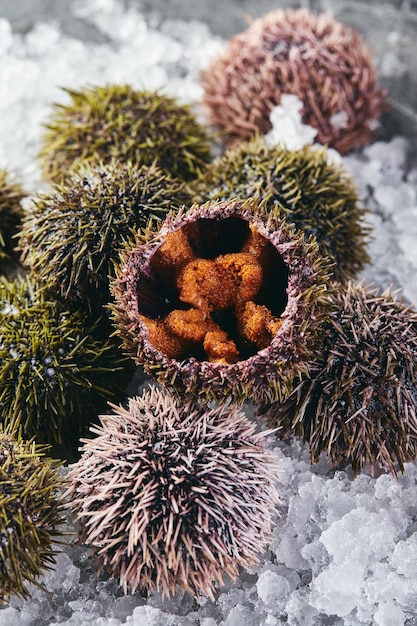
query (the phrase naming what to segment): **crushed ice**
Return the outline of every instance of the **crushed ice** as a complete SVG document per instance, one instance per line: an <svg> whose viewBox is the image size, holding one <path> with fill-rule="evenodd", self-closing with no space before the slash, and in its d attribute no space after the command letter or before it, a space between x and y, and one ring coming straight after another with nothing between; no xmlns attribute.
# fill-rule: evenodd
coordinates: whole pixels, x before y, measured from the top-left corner
<svg viewBox="0 0 417 626"><path fill-rule="evenodd" d="M277 442L276 453L281 461L280 488L283 506L275 526L273 540L258 570L243 572L236 583L228 582L220 589L215 603L202 599L197 602L187 595L166 601L156 592L147 601L138 594L124 597L115 580L98 579L87 548L70 539L57 558L57 566L41 579L44 590L34 587L31 600L12 599L10 605L0 609L0 626L121 626L276 626L283 623L295 626L397 626L417 624L417 463L406 465L406 474L398 479L384 474L373 480L364 473L354 480L344 472L333 473L325 461L311 469L307 450L298 443ZM183 101L197 102L201 95L197 73L225 44L211 33L203 23L167 21L152 26L138 10L115 0L72 1L72 9L78 18L93 25L102 37L99 43L70 38L53 23L38 23L26 34L12 32L9 22L0 18L0 166L16 174L31 195L44 187L35 157L40 144L41 123L47 118L51 102L66 101L62 86L77 88L85 85L127 81L137 88L160 88ZM343 159L357 183L373 229L371 246L372 263L364 273L366 280L384 288L390 284L402 288L405 298L417 306L417 168L409 163L410 146L406 138L396 137L387 143L377 142ZM297 103L286 100L276 111L273 134L287 140L304 144L315 141L311 128L297 128ZM66 530L74 530L72 519L67 519ZM344 124L341 117L333 119L334 124Z"/></svg>

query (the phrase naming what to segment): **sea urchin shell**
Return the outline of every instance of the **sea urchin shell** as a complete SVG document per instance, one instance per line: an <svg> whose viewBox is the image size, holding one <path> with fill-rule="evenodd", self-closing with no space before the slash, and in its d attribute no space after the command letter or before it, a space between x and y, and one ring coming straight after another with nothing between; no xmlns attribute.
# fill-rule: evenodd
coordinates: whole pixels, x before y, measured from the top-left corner
<svg viewBox="0 0 417 626"><path fill-rule="evenodd" d="M327 294L328 264L320 255L314 237L306 240L303 234L271 215L266 216L253 200L196 205L167 218L156 233L145 233L124 251L113 287L115 298L113 310L117 330L127 350L139 364L159 381L182 392L223 400L227 396L239 400L248 397L255 401L281 398L287 395L294 377L304 371L326 314L329 300Z"/></svg>
<svg viewBox="0 0 417 626"><path fill-rule="evenodd" d="M201 75L201 83L204 90L203 100L209 111L211 122L223 129L227 142L251 138L257 131L264 134L271 129L270 114L273 108L280 103L282 93L297 95L303 104L302 121L317 130L317 141L322 144L327 144L344 153L369 142L377 126L380 114L386 107L385 92L378 88L376 73L370 52L360 33L338 22L328 13L315 14L303 9L285 11L279 8L255 20L246 30L230 39L227 47Z"/></svg>
<svg viewBox="0 0 417 626"><path fill-rule="evenodd" d="M82 165L62 182L53 186L50 192L38 196L26 212L19 241L22 263L27 267L40 283L47 283L64 297L73 301L85 301L92 308L110 301L109 278L114 272L113 267L123 242L130 238L133 231L145 226L151 218L156 223L170 211L189 201L190 196L184 183L175 179L155 166L140 166L114 161L107 164Z"/></svg>
<svg viewBox="0 0 417 626"><path fill-rule="evenodd" d="M395 474L398 466L404 472L404 464L417 458L417 313L401 301L395 299L389 289L382 293L364 286L349 283L346 289L340 288L333 293L338 307L325 325L324 341L311 364L310 378L303 378L286 402L267 405L263 411L272 424L280 427L278 432L283 438L294 434L309 443L312 462L318 462L321 452L326 452L336 468L342 463L350 463L355 474L369 462L372 471L379 466Z"/></svg>
<svg viewBox="0 0 417 626"><path fill-rule="evenodd" d="M36 436L37 442L57 446L52 452L63 457L77 448L79 435L85 433L90 423L106 407L106 400L119 400L124 392L130 360L123 356L115 339L97 337L96 328L97 324L88 319L86 315L80 311L72 313L64 304L47 296L27 278L9 282L3 276L0 280L0 423L7 425L15 424L20 427L25 438Z"/></svg>
<svg viewBox="0 0 417 626"><path fill-rule="evenodd" d="M59 490L63 487L57 471L58 463L44 456L45 450L31 441L24 441L20 435L0 427L0 601L8 601L11 595L24 598L29 596L28 584L39 584L38 579L43 570L48 569L54 562L54 542L60 534L58 527L62 520L60 512Z"/></svg>
<svg viewBox="0 0 417 626"><path fill-rule="evenodd" d="M278 498L275 486L277 465L276 457L266 446L268 439L265 433L255 433L256 426L247 419L240 409L223 405L217 408L183 401L178 397L156 387L152 387L140 397L130 399L128 409L113 406L113 415L102 416L102 425L90 429L97 436L91 440L84 440L83 453L79 461L69 469L67 497L79 520L82 541L92 545L100 563L118 578L125 592L161 590L165 597L189 590L195 596L203 594L213 599L216 580L221 584L224 573L235 579L240 566L249 567L256 564L270 537L272 517Z"/></svg>
<svg viewBox="0 0 417 626"><path fill-rule="evenodd" d="M157 92L133 89L130 85L119 85L90 86L79 91L65 89L71 99L69 104L54 104L49 120L45 125L42 147L39 156L42 163L45 178L59 182L68 172L82 162L97 163L115 159L119 161L136 165L151 165L154 161L162 169L174 176L186 180L193 178L197 172L210 158L210 146L207 131L197 120L190 106L180 104L173 98Z"/></svg>

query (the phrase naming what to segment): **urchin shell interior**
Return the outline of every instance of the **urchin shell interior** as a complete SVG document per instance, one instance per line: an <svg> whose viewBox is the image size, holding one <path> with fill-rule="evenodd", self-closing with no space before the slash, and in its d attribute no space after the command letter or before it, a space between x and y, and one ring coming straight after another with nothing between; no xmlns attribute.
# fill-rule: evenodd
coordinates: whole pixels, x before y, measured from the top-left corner
<svg viewBox="0 0 417 626"><path fill-rule="evenodd" d="M201 312L195 324L200 323L202 334L217 332L226 333L228 340L233 342L237 347L236 360L243 360L256 353L260 347L241 332L244 305L249 301L266 309L270 317L278 319L285 309L287 302L288 268L274 246L254 229L250 228L249 221L240 217L229 217L219 222L213 219L201 218L189 223L176 231L177 238L188 242L193 257L179 271L175 260L170 257L171 264L161 262L167 242L157 250L139 278L137 285L139 314L151 320L167 320L167 332L184 341L183 347L174 357L180 359L194 357L201 361L210 360L204 345L204 338L200 341L192 341L192 328L187 333L187 315L190 311ZM252 275L245 280L251 269L259 265L263 278L252 289L246 288L254 298L238 294L239 287L243 292ZM262 252L262 263L258 255L241 251L250 248L251 239L255 239ZM175 323L173 312L177 313ZM243 265L235 266L242 260Z"/></svg>

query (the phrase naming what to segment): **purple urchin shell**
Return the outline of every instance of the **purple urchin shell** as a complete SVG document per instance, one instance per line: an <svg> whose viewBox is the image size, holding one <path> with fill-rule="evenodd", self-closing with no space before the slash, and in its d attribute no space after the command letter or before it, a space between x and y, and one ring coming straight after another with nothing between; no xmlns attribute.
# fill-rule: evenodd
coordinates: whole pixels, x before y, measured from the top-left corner
<svg viewBox="0 0 417 626"><path fill-rule="evenodd" d="M222 584L224 574L236 579L239 567L250 567L259 563L259 557L269 542L274 509L279 501L275 485L278 466L277 457L267 447L268 433L256 432L256 424L248 420L238 407L221 406L214 408L191 402L186 402L162 389L153 386L140 397L129 399L129 409L112 405L113 414L101 417L102 425L90 428L97 437L84 441L81 459L70 467L68 489L65 495L79 520L82 541L92 546L101 566L117 577L125 592L161 590L164 597L188 591L197 596L202 594L214 599L215 582Z"/></svg>
<svg viewBox="0 0 417 626"><path fill-rule="evenodd" d="M256 132L265 133L271 129L270 114L273 108L280 104L282 94L296 95L302 103L302 120L317 130L317 142L332 146L343 154L370 141L378 125L378 119L387 106L385 90L379 89L371 54L360 33L338 22L328 13L311 13L305 9L283 11L279 8L255 20L246 30L230 39L226 48L201 75L201 83L204 91L203 100L212 123L222 129L226 143L231 143L252 137Z"/></svg>
<svg viewBox="0 0 417 626"><path fill-rule="evenodd" d="M294 378L307 371L309 360L328 312L329 301L327 286L330 271L328 261L321 256L314 237L306 238L282 219L266 214L252 198L244 202L234 201L194 205L166 218L158 232L146 232L123 252L112 289L116 301L112 306L115 326L127 350L138 364L161 383L186 394L221 400L228 396L235 401L249 398L255 402L281 400L289 394ZM177 317L183 318L186 329L179 337L172 332ZM236 294L230 277L235 275L240 282ZM196 287L197 296L190 297L186 284ZM219 268L219 260L232 263ZM213 347L210 342L219 338L219 343ZM212 304L219 299L225 300L219 304ZM256 262L249 260L252 252Z"/></svg>
<svg viewBox="0 0 417 626"><path fill-rule="evenodd" d="M345 289L340 286L333 294L337 307L325 324L325 332L322 344L311 363L310 376L301 379L285 402L266 405L260 410L275 427L279 427L277 432L280 437L298 436L309 445L312 462L318 462L321 453L326 453L335 468L350 463L355 475L368 463L373 475L377 466L396 475L398 466L403 473L405 463L417 459L417 312L403 302L395 298L389 289L381 293L362 284L356 285L349 283Z"/></svg>

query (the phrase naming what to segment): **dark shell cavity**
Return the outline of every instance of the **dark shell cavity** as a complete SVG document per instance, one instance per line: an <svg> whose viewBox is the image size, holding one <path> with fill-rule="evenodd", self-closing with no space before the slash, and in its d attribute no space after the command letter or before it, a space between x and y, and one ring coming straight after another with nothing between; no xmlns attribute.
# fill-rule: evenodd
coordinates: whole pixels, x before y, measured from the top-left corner
<svg viewBox="0 0 417 626"><path fill-rule="evenodd" d="M222 255L240 252L251 235L249 221L241 217L230 217L223 219L217 214L210 218L200 218L175 230L182 230L196 258L213 260ZM141 269L136 285L137 309L139 313L153 319L162 319L172 310L188 310L190 305L180 300L180 293L175 281L160 274L154 260L156 254L151 254ZM265 247L262 256L263 281L253 302L267 307L273 316L281 316L287 304L288 268L281 256L271 242L263 237ZM244 360L258 351L255 345L240 336L235 312L233 306L211 311L211 317L237 346L240 354L239 360ZM182 355L182 358L194 357L201 361L207 359L199 344L192 344L191 350ZM222 289L220 282L217 288Z"/></svg>

